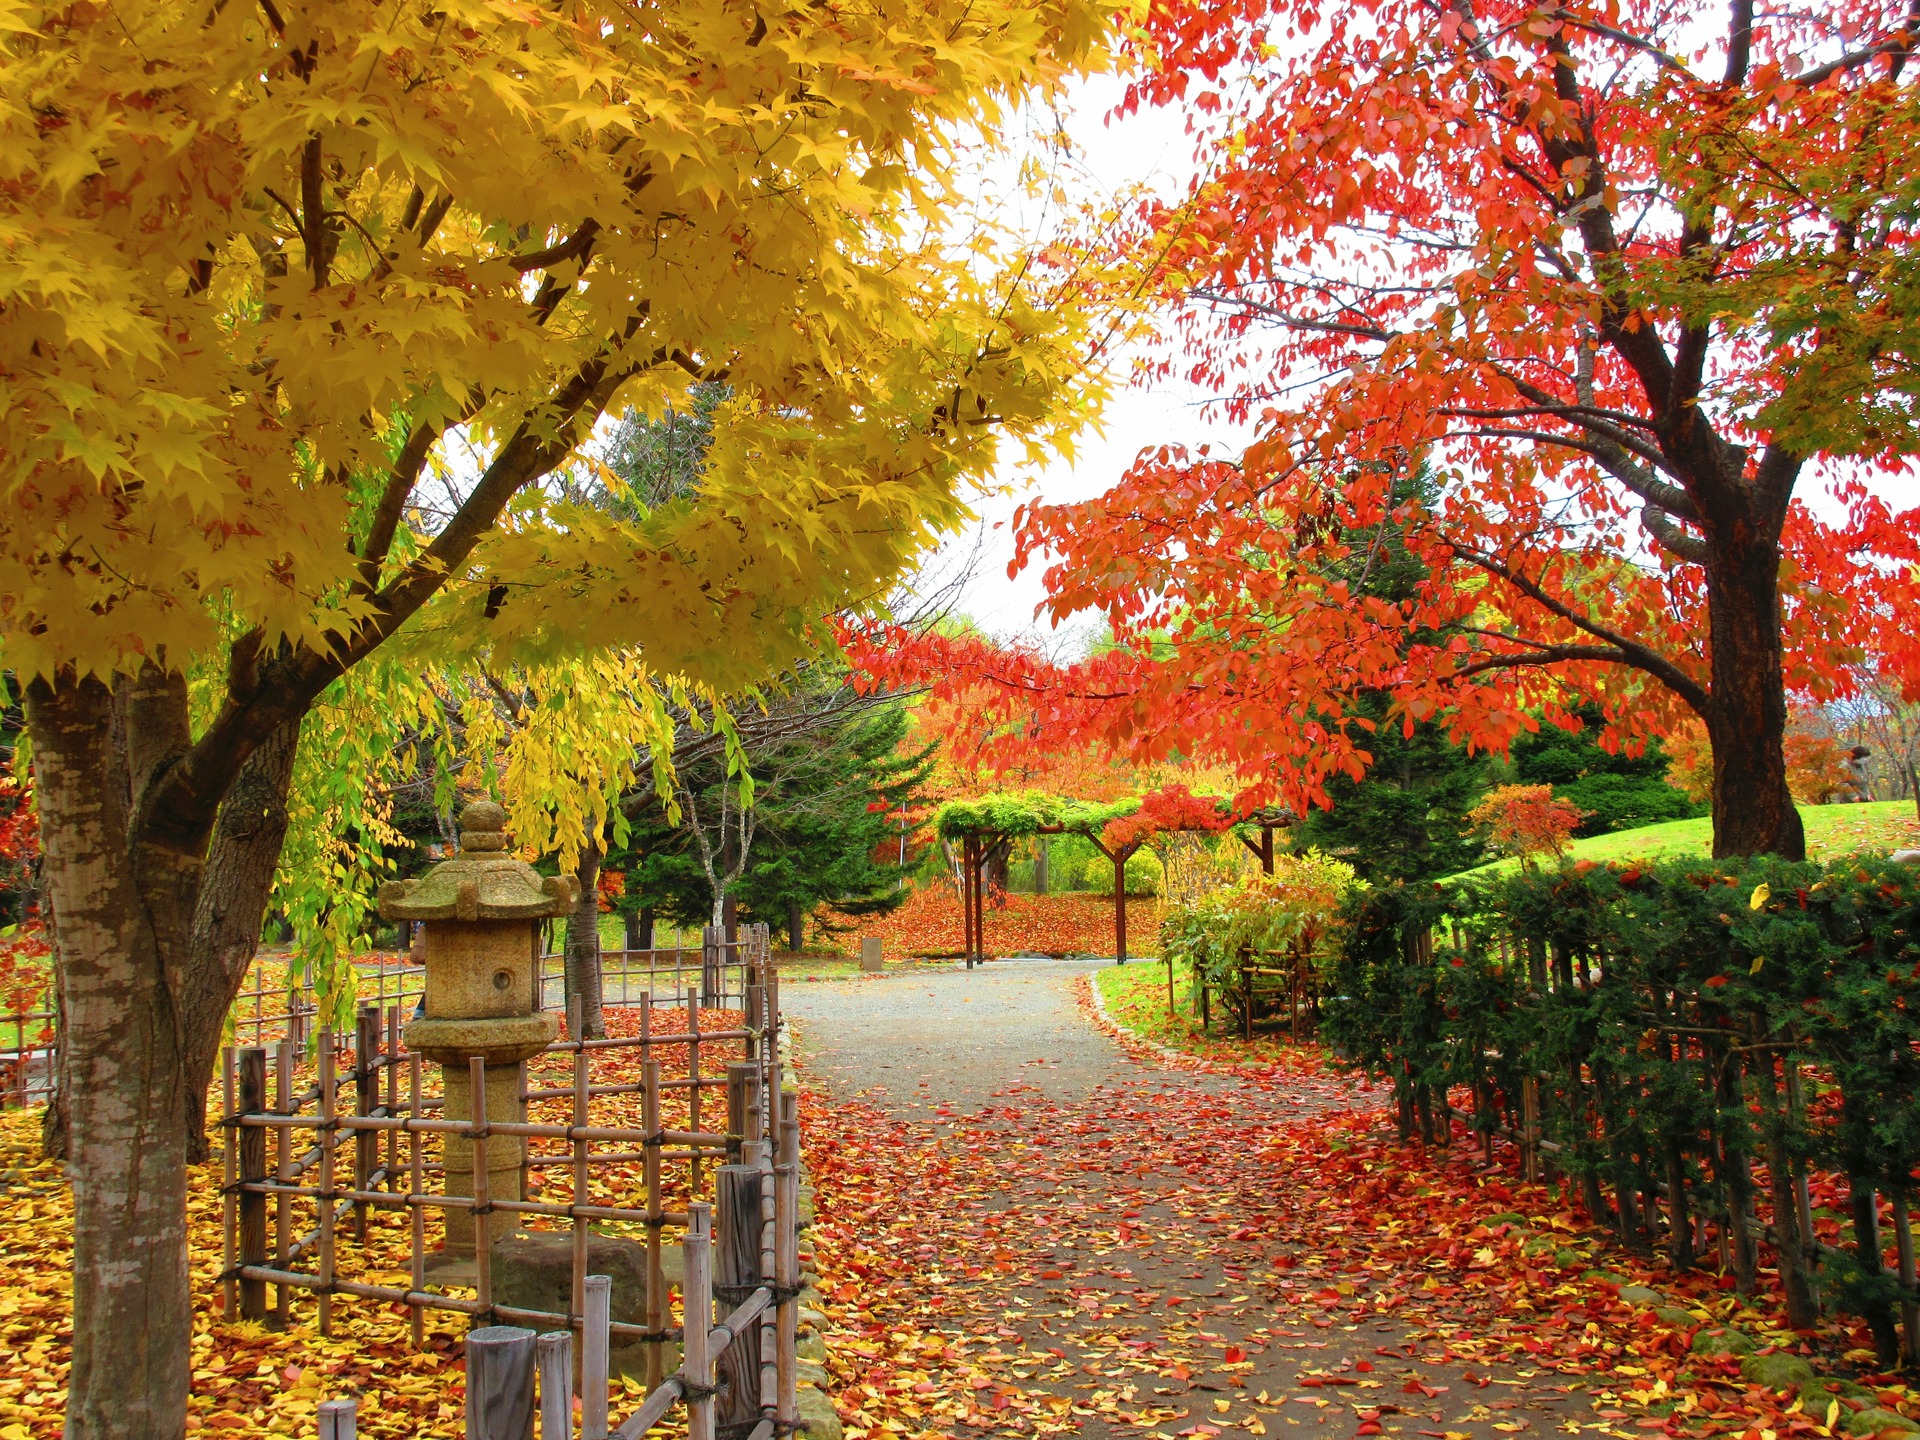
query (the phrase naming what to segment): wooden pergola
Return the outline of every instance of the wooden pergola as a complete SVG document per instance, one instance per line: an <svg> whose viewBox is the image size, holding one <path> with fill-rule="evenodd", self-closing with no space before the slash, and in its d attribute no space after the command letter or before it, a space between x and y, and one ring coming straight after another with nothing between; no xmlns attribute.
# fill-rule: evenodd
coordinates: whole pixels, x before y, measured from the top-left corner
<svg viewBox="0 0 1920 1440"><path fill-rule="evenodd" d="M1128 963L1125 877L1125 863L1147 843L1144 838L1111 848L1097 832L1113 815L1103 813L1078 822L1044 823L1010 832L985 827L961 830L965 961L968 969L985 962L984 921L986 892L985 875L988 867L1008 852L1015 840L1031 835L1044 836L1074 834L1083 836L1115 866L1113 890L1116 964ZM1261 863L1264 874L1274 873L1274 831L1291 823L1292 817L1284 812L1266 811L1229 827ZM1200 826L1187 826L1164 833L1213 833ZM1257 826L1258 843L1246 832Z"/></svg>

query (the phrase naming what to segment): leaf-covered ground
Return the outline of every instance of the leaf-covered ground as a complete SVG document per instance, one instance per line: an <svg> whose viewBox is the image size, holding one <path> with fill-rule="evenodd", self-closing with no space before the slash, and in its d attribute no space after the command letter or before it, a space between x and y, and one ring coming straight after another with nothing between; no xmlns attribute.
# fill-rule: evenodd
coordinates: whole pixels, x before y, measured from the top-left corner
<svg viewBox="0 0 1920 1440"><path fill-rule="evenodd" d="M1058 956L1076 954L1113 956L1115 940L1112 896L1087 892L1040 894L1008 893L997 906L990 901L985 912L986 951L991 955L1041 954ZM906 956L960 956L964 950L964 919L958 894L950 884L933 884L918 889L896 912L859 920L857 934L880 936L888 959ZM1160 912L1158 899L1132 896L1127 903L1128 951L1134 955L1157 955Z"/></svg>
<svg viewBox="0 0 1920 1440"><path fill-rule="evenodd" d="M406 1309L344 1296L335 1299L331 1339L319 1335L314 1296L296 1293L288 1330L228 1318L216 1278L222 1269L222 1168L217 1157L189 1173L189 1218L195 1321L189 1431L211 1434L312 1436L319 1401L352 1392L362 1395L358 1425L363 1436L453 1440L464 1435L464 1317L448 1312L426 1311L426 1345L412 1349ZM61 1435L71 1311L71 1208L61 1169L39 1159L39 1110L0 1116L0 1348L10 1359L0 1370L0 1440ZM408 1224L397 1215L375 1211L364 1246L343 1226L337 1250L342 1275L401 1286L408 1277ZM597 1166L591 1183L593 1203L644 1205L638 1164ZM595 1053L594 1083L638 1080L641 1051L635 1048ZM596 1124L639 1127L640 1096L595 1097L592 1112ZM564 1168L536 1173L532 1198L567 1199L572 1185ZM724 1075L726 1060L738 1057L738 1041L702 1046L702 1074ZM686 1046L659 1046L654 1051L668 1077L689 1073ZM548 1087L566 1085L570 1071L564 1060L536 1062L535 1081ZM662 1101L667 1126L687 1123L684 1091L668 1091ZM636 1034L637 1010L608 1010L609 1032ZM656 1010L655 1033L684 1032L685 1011ZM702 1028L711 1031L739 1022L737 1013L702 1009ZM665 1166L670 1209L685 1186L684 1165ZM534 1119L564 1121L566 1101L531 1106ZM615 1405L616 1416L638 1403L638 1389L629 1385L629 1399ZM702 1119L710 1123L722 1101L709 1094ZM311 1229L311 1213L297 1214L295 1234ZM438 1221L429 1219L429 1245L437 1244Z"/></svg>
<svg viewBox="0 0 1920 1440"><path fill-rule="evenodd" d="M1297 1056L1239 1066L1120 1045L1102 1031L1083 974L1040 962L860 986L810 987L795 1001L809 1072L819 1086L807 1109L821 1217L816 1238L828 1302L837 1406L853 1440L889 1436L1395 1434L1465 1440L1531 1432L1780 1436L1836 1434L1857 1404L1912 1408L1905 1387L1882 1376L1852 1399L1798 1399L1742 1383L1735 1360L1692 1353L1693 1337L1733 1324L1762 1341L1797 1347L1768 1305L1750 1310L1709 1276L1673 1277L1621 1256L1546 1191L1484 1170L1466 1149L1426 1152L1398 1144L1383 1123L1379 1094ZM1658 1288L1665 1315L1624 1298L1630 1281Z"/></svg>

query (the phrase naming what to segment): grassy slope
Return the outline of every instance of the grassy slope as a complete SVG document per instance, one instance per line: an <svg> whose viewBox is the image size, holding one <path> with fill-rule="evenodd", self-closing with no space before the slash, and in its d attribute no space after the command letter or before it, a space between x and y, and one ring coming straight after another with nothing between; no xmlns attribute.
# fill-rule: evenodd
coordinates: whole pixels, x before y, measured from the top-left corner
<svg viewBox="0 0 1920 1440"><path fill-rule="evenodd" d="M1800 806L1811 858L1818 860L1863 850L1881 853L1920 845L1920 826L1912 801L1904 800L1861 805ZM1711 820L1703 817L1663 823L1579 840L1570 845L1570 858L1599 862L1693 856L1706 857L1711 851ZM1514 866L1510 859L1466 873L1489 874Z"/></svg>

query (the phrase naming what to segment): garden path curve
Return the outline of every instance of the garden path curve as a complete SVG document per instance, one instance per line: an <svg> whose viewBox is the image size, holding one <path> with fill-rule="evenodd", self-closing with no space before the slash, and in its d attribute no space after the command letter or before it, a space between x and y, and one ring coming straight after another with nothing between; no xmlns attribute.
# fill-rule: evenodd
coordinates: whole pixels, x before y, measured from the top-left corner
<svg viewBox="0 0 1920 1440"><path fill-rule="evenodd" d="M1312 1234L1280 1237L1284 1186L1256 1157L1262 1131L1334 1108L1379 1102L1345 1081L1317 1075L1178 1069L1127 1051L1094 1024L1080 980L1098 967L1087 963L998 960L977 970L907 967L882 976L784 986L782 1007L794 1023L821 1211L819 1248L830 1304L833 1386L850 1434L1034 1434L1311 1437L1385 1434L1475 1440L1594 1427L1588 1401L1553 1374L1448 1363L1445 1333L1413 1329L1385 1315L1352 1315L1353 1266L1316 1253Z"/></svg>

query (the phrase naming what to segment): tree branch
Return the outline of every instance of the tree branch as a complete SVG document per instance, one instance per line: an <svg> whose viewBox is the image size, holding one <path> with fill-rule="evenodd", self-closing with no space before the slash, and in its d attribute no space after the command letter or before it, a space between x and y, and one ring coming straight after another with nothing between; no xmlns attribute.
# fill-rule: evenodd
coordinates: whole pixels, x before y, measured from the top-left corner
<svg viewBox="0 0 1920 1440"><path fill-rule="evenodd" d="M1709 691L1662 654L1603 625L1545 590L1538 582L1516 570L1494 556L1460 543L1449 542L1454 554L1487 573L1500 578L1556 616L1621 653L1623 664L1639 669L1657 679L1704 717L1710 702Z"/></svg>

